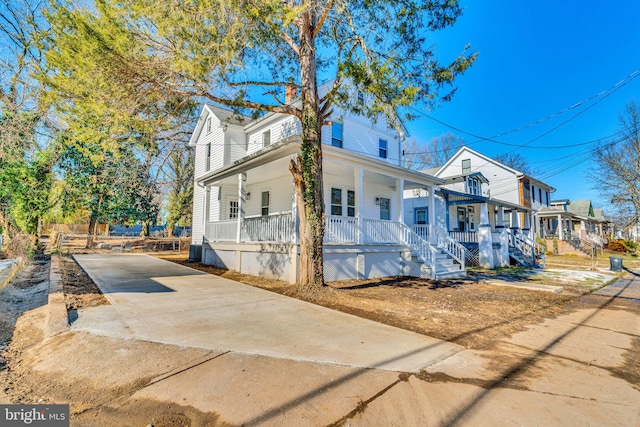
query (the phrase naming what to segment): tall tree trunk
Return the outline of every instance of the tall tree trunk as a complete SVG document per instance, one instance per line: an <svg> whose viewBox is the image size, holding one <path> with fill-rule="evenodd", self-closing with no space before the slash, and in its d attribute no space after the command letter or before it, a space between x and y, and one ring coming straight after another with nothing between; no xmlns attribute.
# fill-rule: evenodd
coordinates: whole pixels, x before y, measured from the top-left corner
<svg viewBox="0 0 640 427"><path fill-rule="evenodd" d="M309 11L304 14L299 25L302 98L302 139L300 155L289 165L294 178L300 225L300 271L297 290L302 293L310 293L324 286L323 269L324 208L323 187L321 133L320 101L317 90L316 61L313 35L315 23L315 12Z"/></svg>
<svg viewBox="0 0 640 427"><path fill-rule="evenodd" d="M144 237L149 237L150 233L150 221L143 221L142 224L141 236Z"/></svg>
<svg viewBox="0 0 640 427"><path fill-rule="evenodd" d="M92 215L91 214L88 226L88 233L86 247L87 249L93 247L94 237L97 233L98 220Z"/></svg>

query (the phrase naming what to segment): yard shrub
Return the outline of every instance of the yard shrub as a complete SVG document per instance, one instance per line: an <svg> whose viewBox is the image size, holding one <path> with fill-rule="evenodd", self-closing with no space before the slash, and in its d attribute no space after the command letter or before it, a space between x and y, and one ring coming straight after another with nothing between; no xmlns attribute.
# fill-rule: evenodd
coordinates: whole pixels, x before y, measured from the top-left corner
<svg viewBox="0 0 640 427"><path fill-rule="evenodd" d="M627 246L623 240L610 240L608 244L607 249L612 250L610 251L625 253L628 251Z"/></svg>

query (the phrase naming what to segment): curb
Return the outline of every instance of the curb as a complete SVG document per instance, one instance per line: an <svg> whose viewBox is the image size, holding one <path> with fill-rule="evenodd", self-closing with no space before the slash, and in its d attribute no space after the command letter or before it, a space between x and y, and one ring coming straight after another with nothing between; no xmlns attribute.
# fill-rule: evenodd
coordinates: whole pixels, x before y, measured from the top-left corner
<svg viewBox="0 0 640 427"><path fill-rule="evenodd" d="M53 254L51 258L49 280L48 310L47 331L49 337L59 334L67 330L69 325L66 305L64 301L64 297L61 276L59 270L59 256Z"/></svg>
<svg viewBox="0 0 640 427"><path fill-rule="evenodd" d="M17 258L15 262L8 268L4 270L0 273L0 290L4 288L16 275L24 265L24 258Z"/></svg>

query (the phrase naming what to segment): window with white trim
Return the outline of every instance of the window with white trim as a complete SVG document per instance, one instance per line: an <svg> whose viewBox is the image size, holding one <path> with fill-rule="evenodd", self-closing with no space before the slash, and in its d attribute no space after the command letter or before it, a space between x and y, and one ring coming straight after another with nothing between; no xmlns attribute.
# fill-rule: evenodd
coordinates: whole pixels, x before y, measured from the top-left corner
<svg viewBox="0 0 640 427"><path fill-rule="evenodd" d="M470 159L464 159L466 160L462 160L462 174L466 174L471 172L471 164Z"/></svg>
<svg viewBox="0 0 640 427"><path fill-rule="evenodd" d="M383 139L379 139L379 157L382 158L386 159L388 154L388 141Z"/></svg>
<svg viewBox="0 0 640 427"><path fill-rule="evenodd" d="M351 190L347 190L347 216L350 217L355 217L355 191Z"/></svg>
<svg viewBox="0 0 640 427"><path fill-rule="evenodd" d="M331 136L332 134L331 145L333 146L343 148L343 124L341 120L337 119L332 122L332 131Z"/></svg>
<svg viewBox="0 0 640 427"><path fill-rule="evenodd" d="M207 134L211 133L212 129L212 121L211 117L208 117L206 123L206 132Z"/></svg>
<svg viewBox="0 0 640 427"><path fill-rule="evenodd" d="M342 190L337 188L331 188L331 215L342 216Z"/></svg>
<svg viewBox="0 0 640 427"><path fill-rule="evenodd" d="M238 219L239 205L237 200L232 200L230 201L229 202L229 210L228 219Z"/></svg>
<svg viewBox="0 0 640 427"><path fill-rule="evenodd" d="M261 193L261 215L264 216L268 216L269 214L270 200L270 195L269 191L266 191Z"/></svg>
<svg viewBox="0 0 640 427"><path fill-rule="evenodd" d="M264 148L268 147L271 143L271 132L272 131L268 130L262 133L262 147Z"/></svg>
<svg viewBox="0 0 640 427"><path fill-rule="evenodd" d="M205 164L206 171L209 171L211 166L211 145L210 143L206 145Z"/></svg>

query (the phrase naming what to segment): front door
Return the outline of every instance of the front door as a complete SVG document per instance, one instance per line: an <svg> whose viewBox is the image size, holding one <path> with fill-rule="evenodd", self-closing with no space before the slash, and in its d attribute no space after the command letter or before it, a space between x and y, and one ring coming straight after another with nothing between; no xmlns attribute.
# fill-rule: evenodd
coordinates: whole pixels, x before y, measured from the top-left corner
<svg viewBox="0 0 640 427"><path fill-rule="evenodd" d="M466 208L464 207L458 207L457 210L457 215L458 231L466 231L467 218L466 217Z"/></svg>
<svg viewBox="0 0 640 427"><path fill-rule="evenodd" d="M414 212L415 216L414 220L416 225L417 224L428 224L428 209L429 208L426 207L422 208L416 208Z"/></svg>

